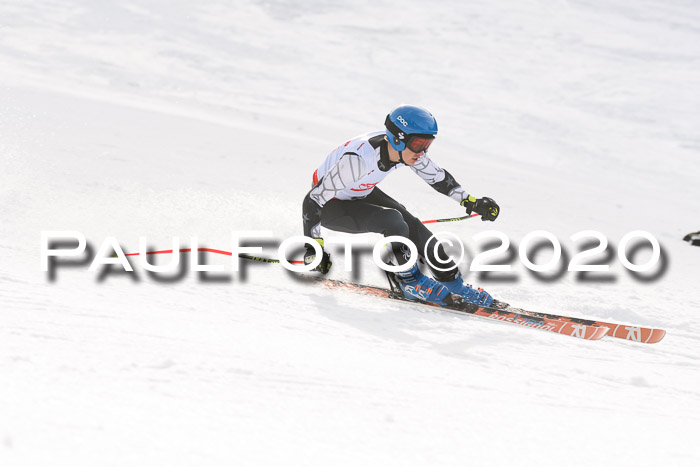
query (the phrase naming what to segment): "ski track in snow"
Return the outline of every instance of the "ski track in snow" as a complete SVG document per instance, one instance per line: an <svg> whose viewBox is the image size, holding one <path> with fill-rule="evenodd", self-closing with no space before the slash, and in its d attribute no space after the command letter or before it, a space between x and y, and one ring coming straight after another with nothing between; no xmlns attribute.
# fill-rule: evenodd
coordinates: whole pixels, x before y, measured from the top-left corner
<svg viewBox="0 0 700 467"><path fill-rule="evenodd" d="M700 427L699 249L679 240L699 228L700 74L700 12L692 1L445 2L438 8L412 0L396 7L368 2L200 2L111 2L7 0L0 7L0 317L0 465L361 465L697 465L700 455L694 437ZM140 235L158 250L172 248L172 237L199 238L200 246L230 251L232 230L272 230L277 240L301 233L301 202L314 168L326 153L351 136L380 127L387 110L404 101L426 106L439 118L440 136L430 154L473 194L497 198L503 213L494 225L472 220L438 226L463 238L471 258L478 249L470 236L490 228L507 233L515 248L528 231L544 229L556 234L570 257L578 248L568 237L581 230L596 229L608 236L613 253L625 232L647 229L660 240L668 266L657 281L637 281L612 258L611 281L580 281L571 272L552 282L536 278L515 261L512 281L494 281L467 272L467 279L509 302L528 309L664 328L668 333L661 343L647 346L613 339L587 342L505 324L299 283L277 265L248 264L243 276L226 272L220 281L204 281L189 271L177 281L154 280L133 260L136 273L100 276L87 271L89 263L59 268L53 281L40 269L39 242L41 230L79 230L96 250L105 237L115 236L125 251L137 251ZM459 215L457 207L405 170L389 177L381 187L422 218ZM382 274L363 256L359 281L384 286ZM332 278L347 278L341 253L335 251ZM229 258L208 254L207 262L229 266Z"/></svg>

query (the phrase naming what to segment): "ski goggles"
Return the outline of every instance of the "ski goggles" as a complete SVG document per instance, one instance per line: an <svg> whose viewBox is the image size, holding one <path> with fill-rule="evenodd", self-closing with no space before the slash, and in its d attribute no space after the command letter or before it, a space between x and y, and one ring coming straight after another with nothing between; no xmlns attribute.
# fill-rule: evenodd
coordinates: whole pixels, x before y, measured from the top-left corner
<svg viewBox="0 0 700 467"><path fill-rule="evenodd" d="M431 145L434 140L434 135L418 135L416 136L410 136L406 143L407 148L411 151L415 153L420 153L428 150L429 146Z"/></svg>

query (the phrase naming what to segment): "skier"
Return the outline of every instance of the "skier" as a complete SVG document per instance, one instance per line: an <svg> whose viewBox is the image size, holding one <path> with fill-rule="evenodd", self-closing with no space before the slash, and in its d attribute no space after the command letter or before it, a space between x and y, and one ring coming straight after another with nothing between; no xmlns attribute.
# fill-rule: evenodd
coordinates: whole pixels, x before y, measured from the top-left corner
<svg viewBox="0 0 700 467"><path fill-rule="evenodd" d="M459 185L451 174L429 159L427 152L438 131L436 120L427 110L412 105L402 105L392 110L386 117L385 130L368 133L354 138L332 151L313 174L313 187L303 199L303 219L304 235L314 239L323 247L323 240L320 235L321 226L336 231L351 233L375 232L388 236L398 235L410 239L416 245L421 256L427 251L429 265L440 264L443 271L430 267L433 278L423 275L417 264L395 274L404 296L409 299L444 305L454 300L450 293L461 296L468 302L489 306L494 299L482 289L474 289L463 283L462 276L454 262L436 261L433 240L426 250L426 244L432 235L429 229L403 206L375 186L392 172L406 165L436 190L460 203L469 215L475 211L485 221L493 221L499 216L499 206L492 198L477 198L469 194ZM390 242L389 247L396 265L406 264L411 254L403 243ZM314 270L327 274L331 264L329 254L322 250L322 261ZM307 265L315 260L315 251L312 246L307 246L304 261ZM447 257L440 245L437 252L442 259Z"/></svg>
<svg viewBox="0 0 700 467"><path fill-rule="evenodd" d="M688 241L692 245L696 246L700 246L700 231L692 233L690 233L686 235L683 239L684 241Z"/></svg>

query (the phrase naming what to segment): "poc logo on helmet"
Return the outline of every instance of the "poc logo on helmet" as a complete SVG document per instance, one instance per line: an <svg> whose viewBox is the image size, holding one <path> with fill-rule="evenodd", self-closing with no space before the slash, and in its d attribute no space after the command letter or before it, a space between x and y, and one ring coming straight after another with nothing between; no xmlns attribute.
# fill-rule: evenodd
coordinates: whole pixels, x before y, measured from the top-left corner
<svg viewBox="0 0 700 467"><path fill-rule="evenodd" d="M401 116L398 116L397 119L401 123L402 123L404 127L408 126L408 122Z"/></svg>

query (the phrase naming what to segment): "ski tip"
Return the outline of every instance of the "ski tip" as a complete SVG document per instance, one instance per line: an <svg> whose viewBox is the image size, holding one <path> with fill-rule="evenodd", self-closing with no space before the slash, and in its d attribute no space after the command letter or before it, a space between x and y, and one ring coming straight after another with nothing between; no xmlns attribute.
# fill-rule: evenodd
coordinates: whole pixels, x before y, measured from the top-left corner
<svg viewBox="0 0 700 467"><path fill-rule="evenodd" d="M620 325L613 325L614 329L610 331L610 336L613 337L638 343L650 344L657 343L663 339L666 334L666 331L662 329L648 328L630 325L618 324Z"/></svg>
<svg viewBox="0 0 700 467"><path fill-rule="evenodd" d="M665 336L666 335L666 331L662 329L652 329L650 334L648 338L645 342L646 343L657 343L662 340Z"/></svg>

